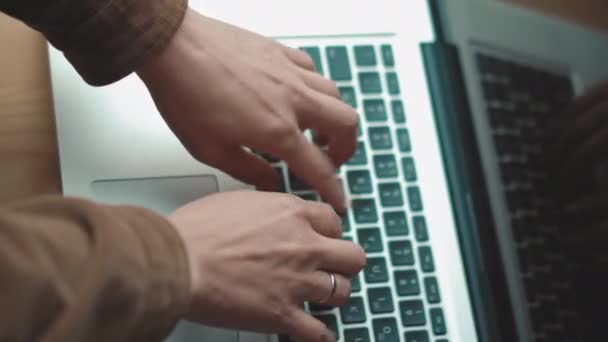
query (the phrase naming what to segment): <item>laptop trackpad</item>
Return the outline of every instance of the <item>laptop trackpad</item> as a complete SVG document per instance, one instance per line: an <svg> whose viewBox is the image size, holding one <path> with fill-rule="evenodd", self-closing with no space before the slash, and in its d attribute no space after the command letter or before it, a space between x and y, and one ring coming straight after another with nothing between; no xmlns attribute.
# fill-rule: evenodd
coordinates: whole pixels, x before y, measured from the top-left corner
<svg viewBox="0 0 608 342"><path fill-rule="evenodd" d="M235 342L239 339L236 331L203 326L185 321L181 321L173 332L164 342L192 342L199 341L204 342L208 341L219 342Z"/></svg>
<svg viewBox="0 0 608 342"><path fill-rule="evenodd" d="M218 191L218 184L214 175L202 175L200 176L187 176L133 179L105 180L95 181L91 185L94 198L102 202L114 204L128 204L142 206L163 214L167 214L179 207L193 200L200 198ZM238 338L236 331L225 330L192 323L185 321L181 321L171 335L167 338L165 342L182 342L201 341L236 342Z"/></svg>
<svg viewBox="0 0 608 342"><path fill-rule="evenodd" d="M107 203L114 204L130 204L145 207L153 210L162 214L168 214L177 208L187 203L210 194L218 192L218 183L215 175L201 175L199 176L184 176L149 178L141 178L110 180L103 180L95 181L91 184L93 196L96 200Z"/></svg>

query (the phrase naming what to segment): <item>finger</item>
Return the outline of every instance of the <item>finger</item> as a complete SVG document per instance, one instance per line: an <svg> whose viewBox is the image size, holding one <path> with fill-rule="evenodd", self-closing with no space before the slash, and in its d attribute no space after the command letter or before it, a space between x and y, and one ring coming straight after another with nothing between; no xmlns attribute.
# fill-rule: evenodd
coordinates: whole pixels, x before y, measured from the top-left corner
<svg viewBox="0 0 608 342"><path fill-rule="evenodd" d="M299 111L299 121L301 126L311 128L321 136L329 140L327 153L337 168L350 159L356 150L357 142L358 116L354 109L340 100L320 93L310 94L311 99L317 103L307 108L301 108Z"/></svg>
<svg viewBox="0 0 608 342"><path fill-rule="evenodd" d="M330 160L318 147L308 140L302 135L294 135L288 140L273 145L268 147L270 153L277 156L285 161L293 172L297 176L316 189L322 199L326 201L333 206L335 210L341 213L346 211L345 196L340 182L335 173L336 169Z"/></svg>
<svg viewBox="0 0 608 342"><path fill-rule="evenodd" d="M323 271L316 271L309 275L310 282L309 287L301 299L305 301L317 303L329 306L341 306L347 303L351 293L351 283L350 279L339 274L333 273L335 281L335 292L332 293L333 284L330 273Z"/></svg>
<svg viewBox="0 0 608 342"><path fill-rule="evenodd" d="M245 150L241 147L236 146L223 149L216 149L205 153L201 161L211 166L219 169L231 176L245 183L257 186L260 190L277 190L279 182L279 176L268 162L261 158Z"/></svg>
<svg viewBox="0 0 608 342"><path fill-rule="evenodd" d="M349 277L353 277L361 271L366 266L366 256L364 251L361 246L349 241L338 239L331 239L325 238L320 243L320 268L328 271L345 275Z"/></svg>
<svg viewBox="0 0 608 342"><path fill-rule="evenodd" d="M312 71L299 68L297 71L300 76L306 85L312 89L323 94L330 96L338 100L341 100L341 95L337 87L336 83L328 79L317 73Z"/></svg>
<svg viewBox="0 0 608 342"><path fill-rule="evenodd" d="M308 54L301 50L288 47L284 47L285 54L292 62L301 68L311 71L315 72L315 65L313 60Z"/></svg>
<svg viewBox="0 0 608 342"><path fill-rule="evenodd" d="M308 201L304 205L307 218L315 231L324 236L329 238L338 239L342 237L341 219L330 205L324 203Z"/></svg>
<svg viewBox="0 0 608 342"><path fill-rule="evenodd" d="M328 328L325 324L302 310L297 310L291 317L288 334L297 342L323 342L336 341L335 334L331 331Z"/></svg>

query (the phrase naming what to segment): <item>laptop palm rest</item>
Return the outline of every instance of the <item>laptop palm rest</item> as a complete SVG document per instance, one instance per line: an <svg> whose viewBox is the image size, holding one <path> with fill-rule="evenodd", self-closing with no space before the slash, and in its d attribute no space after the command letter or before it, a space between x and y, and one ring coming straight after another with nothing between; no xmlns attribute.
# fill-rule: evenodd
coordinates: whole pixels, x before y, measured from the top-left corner
<svg viewBox="0 0 608 342"><path fill-rule="evenodd" d="M215 175L201 175L199 176L178 176L151 178L141 178L94 181L91 185L93 196L96 200L112 204L128 204L142 206L166 215L182 205L210 194L218 192L218 183Z"/></svg>
<svg viewBox="0 0 608 342"><path fill-rule="evenodd" d="M94 198L102 202L113 204L126 204L142 206L163 214L167 214L184 204L207 195L218 192L218 185L216 177L212 175L202 175L200 176L185 176L150 178L106 180L94 181L91 185ZM181 321L171 335L167 338L166 342L212 341L223 342L236 342L238 338L238 332L205 326L185 321Z"/></svg>

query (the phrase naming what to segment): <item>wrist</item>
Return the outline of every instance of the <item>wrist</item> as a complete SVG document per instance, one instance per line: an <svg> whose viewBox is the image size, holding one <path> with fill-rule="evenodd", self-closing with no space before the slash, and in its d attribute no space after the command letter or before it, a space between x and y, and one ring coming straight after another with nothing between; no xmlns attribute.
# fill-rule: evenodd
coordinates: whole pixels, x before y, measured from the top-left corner
<svg viewBox="0 0 608 342"><path fill-rule="evenodd" d="M167 42L166 46L158 51L155 55L151 56L138 67L136 68L135 73L146 83L150 81L158 79L169 72L176 64L176 60L178 60L180 55L184 53L185 47L187 45L191 24L190 24L192 17L194 14L192 9L188 8L180 25L171 39Z"/></svg>

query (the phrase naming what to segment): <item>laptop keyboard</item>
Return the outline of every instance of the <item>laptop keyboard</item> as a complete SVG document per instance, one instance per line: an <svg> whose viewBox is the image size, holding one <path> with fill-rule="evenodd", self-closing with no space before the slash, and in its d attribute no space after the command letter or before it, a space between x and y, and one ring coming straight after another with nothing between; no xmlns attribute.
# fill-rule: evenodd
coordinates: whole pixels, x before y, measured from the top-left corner
<svg viewBox="0 0 608 342"><path fill-rule="evenodd" d="M527 66L480 53L476 56L487 112L492 130L507 205L510 212L511 226L520 264L521 278L524 284L532 324L536 342L549 341L578 341L574 291L570 273L576 266L563 253L557 236L560 230L561 213L552 190L551 178L545 159L546 146L552 142L552 128L556 125L558 116L573 100L573 89L568 77Z"/></svg>
<svg viewBox="0 0 608 342"><path fill-rule="evenodd" d="M352 281L352 294L347 304L338 309L310 303L306 305L309 312L334 331L340 342L365 342L370 341L447 342L448 327L441 304L441 293L435 273L436 268L424 211L422 192L417 182L416 162L413 157L407 122L406 108L403 101L391 45L362 44L356 45L307 46L301 48L313 58L318 72L336 82L344 102L354 107L360 116L358 147L354 155L338 172L348 197L352 199L352 204L343 220L344 239L359 243L367 254L367 267ZM292 175L284 163L267 156L282 179L282 190L309 200L318 200L317 195L305 184ZM280 337L284 341L290 341L285 337Z"/></svg>

